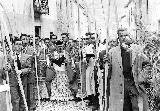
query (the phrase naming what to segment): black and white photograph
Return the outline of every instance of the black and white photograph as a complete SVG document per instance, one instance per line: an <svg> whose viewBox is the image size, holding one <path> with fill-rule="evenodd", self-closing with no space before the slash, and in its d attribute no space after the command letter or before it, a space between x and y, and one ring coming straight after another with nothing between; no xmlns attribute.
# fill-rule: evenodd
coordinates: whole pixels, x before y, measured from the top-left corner
<svg viewBox="0 0 160 111"><path fill-rule="evenodd" d="M0 0L0 111L160 111L160 0Z"/></svg>

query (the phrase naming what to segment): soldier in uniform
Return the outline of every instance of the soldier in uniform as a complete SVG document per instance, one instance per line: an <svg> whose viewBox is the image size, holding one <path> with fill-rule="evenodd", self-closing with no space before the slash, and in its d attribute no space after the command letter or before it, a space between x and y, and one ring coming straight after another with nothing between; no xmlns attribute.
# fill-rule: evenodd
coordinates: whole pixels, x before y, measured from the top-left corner
<svg viewBox="0 0 160 111"><path fill-rule="evenodd" d="M8 71L9 79L10 90L11 96L12 110L13 111L20 111L20 93L18 81L17 74L15 70L14 61L14 59L8 51L7 59L10 65L10 70ZM12 42L13 46L14 52L18 50L19 45L18 41L16 44L16 40L13 40L13 44Z"/></svg>
<svg viewBox="0 0 160 111"><path fill-rule="evenodd" d="M17 38L15 41L15 49L16 59L18 70L22 70L20 71L22 72L20 76L22 81L23 88L25 95L26 101L27 99L27 83L28 75L30 72L30 67L29 69L27 65L26 67L26 60L29 56L28 54L22 53L22 42L21 40ZM26 110L25 109L24 102L21 92L19 93L20 95L20 111Z"/></svg>
<svg viewBox="0 0 160 111"><path fill-rule="evenodd" d="M57 39L57 37L54 33L53 35L50 35L50 41L53 43L55 43Z"/></svg>
<svg viewBox="0 0 160 111"><path fill-rule="evenodd" d="M14 58L10 56L12 55L9 53L8 52L7 59L8 61L11 67L11 68L8 74L9 76L9 82L10 88L11 98L12 108L13 106L12 111L19 111L20 110L19 105L20 107L20 94L18 80L17 75L15 69L14 62ZM13 44L14 54L16 49L15 41L14 39L13 42Z"/></svg>
<svg viewBox="0 0 160 111"><path fill-rule="evenodd" d="M22 44L24 48L26 47L29 41L27 40L29 40L27 35L25 34L21 34L20 39L22 40Z"/></svg>
<svg viewBox="0 0 160 111"><path fill-rule="evenodd" d="M29 45L29 41L30 35L22 34L21 34L20 38L22 41L23 49L23 53L27 53L27 51L29 47L30 43Z"/></svg>

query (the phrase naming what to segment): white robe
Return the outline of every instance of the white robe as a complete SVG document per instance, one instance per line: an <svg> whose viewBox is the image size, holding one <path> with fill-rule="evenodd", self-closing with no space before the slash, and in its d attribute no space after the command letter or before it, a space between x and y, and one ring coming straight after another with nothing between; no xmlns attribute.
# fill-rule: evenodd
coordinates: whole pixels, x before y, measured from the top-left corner
<svg viewBox="0 0 160 111"><path fill-rule="evenodd" d="M87 95L90 95L95 94L95 86L94 73L94 62L93 58L90 58L90 62L88 67L86 71L86 91Z"/></svg>

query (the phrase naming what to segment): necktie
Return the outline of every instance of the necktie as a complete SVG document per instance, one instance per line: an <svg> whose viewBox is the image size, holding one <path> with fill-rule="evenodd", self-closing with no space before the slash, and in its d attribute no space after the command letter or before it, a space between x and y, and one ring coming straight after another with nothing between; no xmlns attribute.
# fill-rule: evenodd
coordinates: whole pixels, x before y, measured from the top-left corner
<svg viewBox="0 0 160 111"><path fill-rule="evenodd" d="M18 70L21 70L21 64L18 54L17 55L17 64Z"/></svg>

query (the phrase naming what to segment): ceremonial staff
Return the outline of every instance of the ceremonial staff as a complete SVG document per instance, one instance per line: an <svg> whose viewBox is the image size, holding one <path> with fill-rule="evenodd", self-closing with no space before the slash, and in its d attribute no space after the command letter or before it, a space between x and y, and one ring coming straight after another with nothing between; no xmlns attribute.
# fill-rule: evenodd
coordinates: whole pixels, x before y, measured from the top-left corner
<svg viewBox="0 0 160 111"><path fill-rule="evenodd" d="M79 0L77 0L78 6L78 27L79 41L79 54L80 58L79 67L80 71L81 85L81 92L82 106L84 110L84 106L83 93L83 88L82 88L83 86L82 83L83 85L82 80L83 82L82 78L83 80L82 71L82 64L80 63L82 63L81 59L82 59L81 55L82 51L81 40L81 34L80 21L80 11L79 4Z"/></svg>
<svg viewBox="0 0 160 111"><path fill-rule="evenodd" d="M38 97L38 101L39 111L41 111L40 97L40 93L39 84L38 76L37 71L38 73L37 66L37 55L35 41L36 43L35 39L35 35L33 38L34 54L35 62L35 66L36 80L37 91L38 95L37 93Z"/></svg>
<svg viewBox="0 0 160 111"><path fill-rule="evenodd" d="M25 105L26 111L28 111L28 108L25 96L22 83L20 76L20 73L21 75L22 71L18 70L16 60L15 62L15 58L13 54L12 45L9 37L8 36L9 34L6 22L4 19L3 14L2 12L2 16L1 14L0 18L3 22L4 23L0 25L2 25L2 28L1 28L4 32L3 31L4 35L8 35L6 37L9 47L11 53L11 57L12 57L14 61L14 65L15 69L14 70L16 71L19 85L20 89L23 99ZM4 41L4 38L3 39Z"/></svg>
<svg viewBox="0 0 160 111"><path fill-rule="evenodd" d="M39 107L38 111L41 111L40 96L40 91L38 77L37 71L38 73L37 68L37 59L36 46L36 42L35 44L36 40L35 42L35 36L34 32L31 33L34 35L33 38L33 42L34 52L35 66L36 80L37 91L38 95L37 93L38 97L38 109ZM31 19L32 17L31 21L32 25L31 28L33 32L34 30L34 13L33 4L34 0L32 0L30 1L31 5Z"/></svg>
<svg viewBox="0 0 160 111"><path fill-rule="evenodd" d="M96 45L95 50L96 50L95 53L96 63L97 63L99 55L98 54L98 46L99 42L98 35L97 26L96 15L95 8L96 10L95 5L95 4L94 0L92 0L93 9L94 13L94 18L95 30L96 34L95 32L96 38L95 36L96 41L95 39L96 44L95 42ZM96 65L96 64L95 63L95 65Z"/></svg>
<svg viewBox="0 0 160 111"><path fill-rule="evenodd" d="M41 107L40 98L40 93L39 82L38 78L39 80L38 73L37 62L38 48L36 51L36 43L35 36L34 34L33 40L34 54L35 63L35 67L36 81L37 90L38 102L38 109L39 107L38 111L41 111Z"/></svg>
<svg viewBox="0 0 160 111"><path fill-rule="evenodd" d="M12 111L11 95L10 92L9 79L8 73L6 70L5 74L6 72L6 83L5 83L8 87L9 88L7 93L6 94L6 102L8 103L7 110L8 111ZM4 37L2 33L2 29L1 31L1 35L3 46L3 51L5 62L5 64L9 63L7 61L7 52L5 46L5 42L3 37ZM2 24L1 23L1 25L2 25ZM6 67L6 66L5 65L5 67ZM9 106L9 107L8 108L8 106Z"/></svg>
<svg viewBox="0 0 160 111"><path fill-rule="evenodd" d="M112 1L108 0L108 7L107 11L108 11L107 15L107 19L106 20L104 8L103 4L104 4L103 0L101 0L101 3L103 11L104 18L106 29L106 54L108 54L108 43L110 38L109 37L109 27L110 13L110 2ZM106 63L105 66L105 86L104 87L105 89L104 100L105 98L104 103L104 109L102 110L107 111L108 110L108 106L109 100L107 99L109 95L107 95L107 84L108 70L108 63Z"/></svg>

